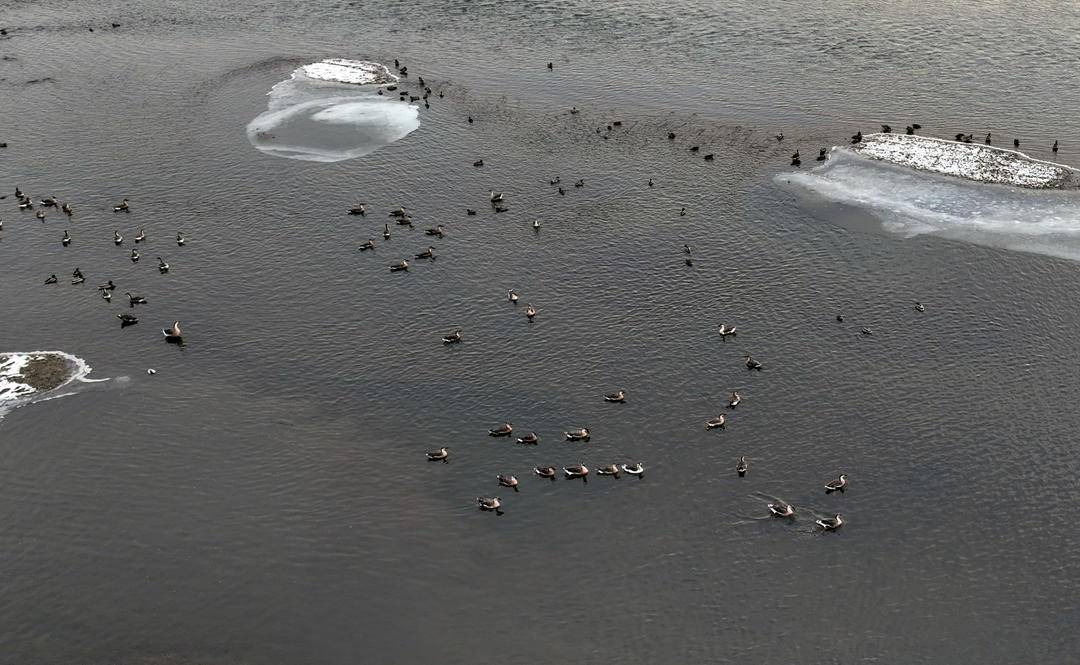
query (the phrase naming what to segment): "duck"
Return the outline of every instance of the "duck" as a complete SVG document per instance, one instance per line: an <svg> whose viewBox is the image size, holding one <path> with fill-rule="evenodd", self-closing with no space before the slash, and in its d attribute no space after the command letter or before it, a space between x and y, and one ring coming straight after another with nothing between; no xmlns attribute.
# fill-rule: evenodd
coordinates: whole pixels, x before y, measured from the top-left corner
<svg viewBox="0 0 1080 665"><path fill-rule="evenodd" d="M566 440L573 441L587 441L591 438L591 434L589 428L581 428L564 432Z"/></svg>
<svg viewBox="0 0 1080 665"><path fill-rule="evenodd" d="M44 285L56 284L58 281L57 275L53 274L44 280Z"/></svg>
<svg viewBox="0 0 1080 665"><path fill-rule="evenodd" d="M69 234L68 230L64 230L64 235L61 241L63 246L68 246L72 240Z"/></svg>
<svg viewBox="0 0 1080 665"><path fill-rule="evenodd" d="M577 181L574 184L575 187L578 188L584 187L585 183L585 180L586 179L582 178Z"/></svg>
<svg viewBox="0 0 1080 665"><path fill-rule="evenodd" d="M164 274L168 272L170 268L169 264L160 257L157 257L158 263L158 269L161 274Z"/></svg>
<svg viewBox="0 0 1080 665"><path fill-rule="evenodd" d="M920 302L916 301L914 305L914 310L920 312L924 312L925 310L925 306Z"/></svg>
<svg viewBox="0 0 1080 665"><path fill-rule="evenodd" d="M825 161L827 158L827 148L823 147L819 149L819 153L815 161Z"/></svg>
<svg viewBox="0 0 1080 665"><path fill-rule="evenodd" d="M557 190L560 196L561 195L565 195L565 190L564 188L560 186Z"/></svg>
<svg viewBox="0 0 1080 665"><path fill-rule="evenodd" d="M736 470L739 477L744 477L748 470L748 462L746 456L741 456L737 462L736 466Z"/></svg>
<svg viewBox="0 0 1080 665"><path fill-rule="evenodd" d="M795 510L792 505L780 499L775 499L774 502L767 504L771 514L776 517L781 517L785 518L794 516Z"/></svg>
<svg viewBox="0 0 1080 665"><path fill-rule="evenodd" d="M684 264L687 266L693 266L693 260L691 257L687 256L684 260Z"/></svg>
<svg viewBox="0 0 1080 665"><path fill-rule="evenodd" d="M130 254L130 258L133 263L138 262L140 258L140 256L136 249L132 248Z"/></svg>
<svg viewBox="0 0 1080 665"><path fill-rule="evenodd" d="M711 162L715 160L715 156L713 153L709 153L704 156L704 161Z"/></svg>
<svg viewBox="0 0 1080 665"><path fill-rule="evenodd" d="M1057 140L1055 140L1053 144L1051 149L1053 153L1057 153L1059 149L1059 144Z"/></svg>
<svg viewBox="0 0 1080 665"><path fill-rule="evenodd" d="M389 268L391 272L408 271L409 265L407 261L403 259L394 264L392 264Z"/></svg>
<svg viewBox="0 0 1080 665"><path fill-rule="evenodd" d="M518 444L527 445L536 445L539 443L539 439L538 435L534 432L530 432L516 439Z"/></svg>
<svg viewBox="0 0 1080 665"><path fill-rule="evenodd" d="M579 113L579 111L575 106L571 108L569 112L570 114L575 115Z"/></svg>
<svg viewBox="0 0 1080 665"><path fill-rule="evenodd" d="M399 225L412 227L412 222L411 218L407 216L398 217L396 223Z"/></svg>
<svg viewBox="0 0 1080 665"><path fill-rule="evenodd" d="M726 424L726 418L722 413L714 418L707 420L704 427L708 430L719 428L724 429Z"/></svg>
<svg viewBox="0 0 1080 665"><path fill-rule="evenodd" d="M143 296L139 295L135 295L129 292L125 292L125 294L129 299L129 304L133 307L137 304L147 304L147 299Z"/></svg>
<svg viewBox="0 0 1080 665"><path fill-rule="evenodd" d="M367 241L359 246L359 251L365 251L372 250L376 247L373 239L369 238Z"/></svg>
<svg viewBox="0 0 1080 665"><path fill-rule="evenodd" d="M695 153L699 151L699 146L693 146L689 148L690 153L691 152L693 152Z"/></svg>
<svg viewBox="0 0 1080 665"><path fill-rule="evenodd" d="M490 202L494 203L501 202L505 199L503 193L497 193L492 190L490 190L489 198Z"/></svg>
<svg viewBox="0 0 1080 665"><path fill-rule="evenodd" d="M641 479L644 475L645 469L640 461L631 465L623 464L620 467L623 472Z"/></svg>
<svg viewBox="0 0 1080 665"><path fill-rule="evenodd" d="M472 116L468 116L467 119L467 120L469 124L473 124L474 120L473 120Z"/></svg>
<svg viewBox="0 0 1080 665"><path fill-rule="evenodd" d="M496 437L503 437L510 436L513 431L512 423L506 422L501 425L488 431L489 436Z"/></svg>
<svg viewBox="0 0 1080 665"><path fill-rule="evenodd" d="M863 136L860 129L856 134L851 137L851 144L857 144L861 142L863 138Z"/></svg>
<svg viewBox="0 0 1080 665"><path fill-rule="evenodd" d="M178 341L182 339L183 335L178 321L174 321L171 327L162 329L163 334L168 341Z"/></svg>
<svg viewBox="0 0 1080 665"><path fill-rule="evenodd" d="M71 285L76 285L81 284L85 282L85 278L81 275L74 277L71 281Z"/></svg>
<svg viewBox="0 0 1080 665"><path fill-rule="evenodd" d="M684 244L683 249L684 253L690 255L688 254L692 254L692 247L688 244Z"/></svg>
<svg viewBox="0 0 1080 665"><path fill-rule="evenodd" d="M109 290L102 290L101 293L102 297L106 302L110 302L111 303L112 296L112 292Z"/></svg>
<svg viewBox="0 0 1080 665"><path fill-rule="evenodd" d="M17 198L21 199L23 197L23 193L19 187L20 186L16 186L14 194Z"/></svg>
<svg viewBox="0 0 1080 665"><path fill-rule="evenodd" d="M761 371L763 367L762 363L759 362L754 359L748 353L745 357L745 364L748 369Z"/></svg>
<svg viewBox="0 0 1080 665"><path fill-rule="evenodd" d="M123 242L123 237L118 230L114 232L114 244L119 247Z"/></svg>
<svg viewBox="0 0 1080 665"><path fill-rule="evenodd" d="M799 167L801 164L801 159L797 150L796 153L792 156L791 161L791 166Z"/></svg>
<svg viewBox="0 0 1080 665"><path fill-rule="evenodd" d="M741 396L737 391L733 391L729 399L728 408L733 409L737 407L741 402Z"/></svg>
<svg viewBox="0 0 1080 665"><path fill-rule="evenodd" d="M441 239L444 237L444 227L441 223L432 228L425 229L425 234L429 236L435 236Z"/></svg>
<svg viewBox="0 0 1080 665"><path fill-rule="evenodd" d="M475 216L478 212L474 209L467 208L465 213L469 216Z"/></svg>
<svg viewBox="0 0 1080 665"><path fill-rule="evenodd" d="M984 141L986 145L991 145L992 143L991 134L992 133L988 132L984 140Z"/></svg>
<svg viewBox="0 0 1080 665"><path fill-rule="evenodd" d="M121 327L124 327L138 323L138 319L136 316L129 314L122 314L124 313L115 315L121 320Z"/></svg>
<svg viewBox="0 0 1080 665"><path fill-rule="evenodd" d="M561 176L556 176L556 177L550 180L549 179L549 184L552 185L558 185L561 181Z"/></svg>
<svg viewBox="0 0 1080 665"><path fill-rule="evenodd" d="M141 229L138 235L134 237L133 242L140 243L146 239L145 229Z"/></svg>
<svg viewBox="0 0 1080 665"><path fill-rule="evenodd" d="M532 222L532 227L534 231L539 231L541 227L541 222L537 219Z"/></svg>
<svg viewBox="0 0 1080 665"><path fill-rule="evenodd" d="M825 486L825 493L830 494L838 491L843 493L848 485L847 474L840 474L838 479L827 482Z"/></svg>
<svg viewBox="0 0 1080 665"><path fill-rule="evenodd" d="M509 302L516 304L519 300L519 296L514 289L509 289L507 292L507 297Z"/></svg>
<svg viewBox="0 0 1080 665"><path fill-rule="evenodd" d="M33 203L28 199L24 199L18 205L19 210L28 210L33 209Z"/></svg>
<svg viewBox="0 0 1080 665"><path fill-rule="evenodd" d="M366 211L364 204L356 204L348 209L348 214L356 216L366 216Z"/></svg>
<svg viewBox="0 0 1080 665"><path fill-rule="evenodd" d="M553 70L553 62L548 62L547 65L547 69L549 70Z"/></svg>
<svg viewBox="0 0 1080 665"><path fill-rule="evenodd" d="M77 277L79 278L84 277L80 267L77 267L73 270L72 275L73 277Z"/></svg>
<svg viewBox="0 0 1080 665"><path fill-rule="evenodd" d="M556 471L555 467L548 466L546 467L534 467L534 473L538 476L542 478L549 479L554 481L556 477Z"/></svg>
<svg viewBox="0 0 1080 665"><path fill-rule="evenodd" d="M649 178L647 185L649 187L654 187L654 182L652 178Z"/></svg>
<svg viewBox="0 0 1080 665"><path fill-rule="evenodd" d="M718 333L720 336L725 338L729 336L737 336L737 326L726 327L725 324L721 324L718 330Z"/></svg>
<svg viewBox="0 0 1080 665"><path fill-rule="evenodd" d="M415 258L420 259L434 259L434 252L433 254L434 247L429 246L427 249L415 255Z"/></svg>
<svg viewBox="0 0 1080 665"><path fill-rule="evenodd" d="M673 140L676 138L676 134L673 132L669 132L667 136L667 137L669 140Z"/></svg>
<svg viewBox="0 0 1080 665"><path fill-rule="evenodd" d="M390 217L407 217L408 215L406 210L403 205L398 208L390 211L389 214Z"/></svg>
<svg viewBox="0 0 1080 665"><path fill-rule="evenodd" d="M129 200L125 197L121 202L113 207L113 212L129 212L130 209L129 204Z"/></svg>
<svg viewBox="0 0 1080 665"><path fill-rule="evenodd" d="M597 475L609 475L614 477L614 478L618 479L620 475L620 471L619 467L615 464L610 464L597 468Z"/></svg>
<svg viewBox="0 0 1080 665"><path fill-rule="evenodd" d="M909 125L910 126L905 127L905 134L908 135L914 135L915 131L915 129L913 126Z"/></svg>
<svg viewBox="0 0 1080 665"><path fill-rule="evenodd" d="M473 166L476 167L480 167L484 166L484 162L483 159L479 159L475 161L474 160Z"/></svg>
<svg viewBox="0 0 1080 665"><path fill-rule="evenodd" d="M184 246L186 242L186 240L182 233L178 232L176 236L176 242L178 246Z"/></svg>
<svg viewBox="0 0 1080 665"><path fill-rule="evenodd" d="M606 402L617 403L625 403L626 399L626 395L625 391L621 389L613 393L609 393L604 395L604 399Z"/></svg>
<svg viewBox="0 0 1080 665"><path fill-rule="evenodd" d="M587 477L590 470L583 464L572 465L573 466L564 467L564 473L567 479L573 479L580 478L587 483Z"/></svg>
<svg viewBox="0 0 1080 665"><path fill-rule="evenodd" d="M686 208L684 207L683 206L680 210L679 215L681 216L685 216L686 214Z"/></svg>
<svg viewBox="0 0 1080 665"><path fill-rule="evenodd" d="M443 344L449 344L458 343L462 341L462 337L461 330L457 330L452 333L442 337Z"/></svg>
<svg viewBox="0 0 1080 665"><path fill-rule="evenodd" d="M834 531L842 527L844 524L840 514L836 514L832 517L827 517L821 518L815 521L815 524L825 531Z"/></svg>
<svg viewBox="0 0 1080 665"><path fill-rule="evenodd" d="M881 126L881 132L884 133L891 133L892 129L891 129L890 125L884 124L882 125Z"/></svg>
<svg viewBox="0 0 1080 665"><path fill-rule="evenodd" d="M444 463L448 463L449 453L449 449L446 447L442 447L437 450L427 452L426 455L428 461L440 461Z"/></svg>
<svg viewBox="0 0 1080 665"><path fill-rule="evenodd" d="M863 327L860 332L864 335L868 336L873 334L873 332L871 328L867 327Z"/></svg>
<svg viewBox="0 0 1080 665"><path fill-rule="evenodd" d="M774 136L775 139L779 142L783 141L784 139L784 135L782 132L775 135Z"/></svg>
<svg viewBox="0 0 1080 665"><path fill-rule="evenodd" d="M1014 148L1018 149L1020 146L1020 141L1018 138L1013 141Z"/></svg>
<svg viewBox="0 0 1080 665"><path fill-rule="evenodd" d="M115 286L112 280L110 280L106 283L97 286L98 290L105 291L111 291L115 289Z"/></svg>
<svg viewBox="0 0 1080 665"><path fill-rule="evenodd" d="M44 221L46 217L44 211L37 211L35 215L39 220Z"/></svg>
<svg viewBox="0 0 1080 665"><path fill-rule="evenodd" d="M501 474L497 476L497 480L500 486L508 487L514 489L515 492L519 491L518 488L519 480L513 475L503 475Z"/></svg>
<svg viewBox="0 0 1080 665"><path fill-rule="evenodd" d="M477 497L476 501L481 511L495 512L500 517L503 513L501 507L502 503L500 497Z"/></svg>
<svg viewBox="0 0 1080 665"><path fill-rule="evenodd" d="M844 316L841 314L837 314L835 318L836 321L842 323L844 322Z"/></svg>
<svg viewBox="0 0 1080 665"><path fill-rule="evenodd" d="M527 304L526 308L525 313L529 321L532 321L536 314L536 310L531 304Z"/></svg>
<svg viewBox="0 0 1080 665"><path fill-rule="evenodd" d="M383 236L384 240L389 240L391 236L391 232L388 224L384 224L384 229Z"/></svg>

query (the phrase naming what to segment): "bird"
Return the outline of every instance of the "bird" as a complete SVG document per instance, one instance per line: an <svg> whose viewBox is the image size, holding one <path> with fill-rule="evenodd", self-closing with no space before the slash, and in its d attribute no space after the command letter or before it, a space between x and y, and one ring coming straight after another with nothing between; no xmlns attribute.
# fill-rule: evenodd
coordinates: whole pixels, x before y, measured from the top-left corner
<svg viewBox="0 0 1080 665"><path fill-rule="evenodd" d="M516 304L520 298L514 289L509 289L507 293L507 297L509 302Z"/></svg>
<svg viewBox="0 0 1080 665"><path fill-rule="evenodd" d="M158 269L161 274L164 274L168 272L170 268L169 264L160 257L157 257L158 261Z"/></svg>
<svg viewBox="0 0 1080 665"><path fill-rule="evenodd" d="M549 179L549 184L552 185L556 185L560 183L561 181L561 176L556 175L556 177L550 180Z"/></svg>
<svg viewBox="0 0 1080 665"><path fill-rule="evenodd" d="M695 153L699 151L699 146L693 146L689 148L690 152L695 152Z"/></svg>
<svg viewBox="0 0 1080 665"><path fill-rule="evenodd" d="M819 153L816 159L818 161L825 161L827 157L827 148L823 147L819 149Z"/></svg>
<svg viewBox="0 0 1080 665"><path fill-rule="evenodd" d="M692 253L692 247L688 244L684 244L683 249L684 253L688 254L688 255Z"/></svg>
<svg viewBox="0 0 1080 665"><path fill-rule="evenodd" d="M553 68L553 62L548 62L547 65L547 69L552 70Z"/></svg>
<svg viewBox="0 0 1080 665"><path fill-rule="evenodd" d="M518 444L527 445L536 445L539 443L539 439L538 435L534 432L530 432L516 439Z"/></svg>
<svg viewBox="0 0 1080 665"><path fill-rule="evenodd" d="M39 220L44 221L46 217L44 211L37 211L35 215Z"/></svg>
<svg viewBox="0 0 1080 665"><path fill-rule="evenodd" d="M569 113L575 115L579 113L579 111L575 106L570 109Z"/></svg>
<svg viewBox="0 0 1080 665"><path fill-rule="evenodd" d="M62 245L66 247L70 244L72 240L67 230L65 230L64 235L62 239Z"/></svg>
<svg viewBox="0 0 1080 665"><path fill-rule="evenodd" d="M114 238L113 240L115 245L120 246L123 242L123 237L118 230L114 232Z"/></svg>
<svg viewBox="0 0 1080 665"><path fill-rule="evenodd" d="M375 246L374 240L369 238L367 241L359 246L359 251L374 250Z"/></svg>
<svg viewBox="0 0 1080 665"><path fill-rule="evenodd" d="M872 329L868 327L863 327L860 332L864 335L868 336L873 334Z"/></svg>
<svg viewBox="0 0 1080 665"><path fill-rule="evenodd" d="M650 187L654 187L654 183L652 178L651 177L648 181L647 185Z"/></svg>
<svg viewBox="0 0 1080 665"><path fill-rule="evenodd" d="M791 157L791 165L797 167L801 165L801 161L798 149Z"/></svg>
<svg viewBox="0 0 1080 665"><path fill-rule="evenodd" d="M146 235L144 229L140 229L140 231L138 235L133 238L134 242L139 243L146 239Z"/></svg>
<svg viewBox="0 0 1080 665"><path fill-rule="evenodd" d="M857 144L861 142L863 138L863 136L860 129L856 134L851 137L851 144Z"/></svg>
<svg viewBox="0 0 1080 665"><path fill-rule="evenodd" d="M85 277L81 276L83 275L78 275L71 280L71 285L76 285L81 284L85 282Z"/></svg>
<svg viewBox="0 0 1080 665"><path fill-rule="evenodd" d="M393 217L397 217L399 218L408 216L407 212L403 205L398 208L390 211L388 216Z"/></svg>
<svg viewBox="0 0 1080 665"><path fill-rule="evenodd" d="M684 207L683 206L680 210L679 215L681 216L685 216L686 214L686 208Z"/></svg>
<svg viewBox="0 0 1080 665"><path fill-rule="evenodd" d="M80 267L76 267L72 272L72 276L78 278L84 277Z"/></svg>
<svg viewBox="0 0 1080 665"><path fill-rule="evenodd" d="M571 479L580 478L587 483L587 477L590 470L582 464L572 465L573 466L564 467L564 473L567 479Z"/></svg>
<svg viewBox="0 0 1080 665"><path fill-rule="evenodd" d="M825 486L825 490L827 494L830 494L838 491L842 493L844 492L847 486L848 482L846 474L840 474L838 479L827 482Z"/></svg>
<svg viewBox="0 0 1080 665"><path fill-rule="evenodd" d="M18 205L19 210L26 210L33 209L33 203L28 199L24 199Z"/></svg>
<svg viewBox="0 0 1080 665"><path fill-rule="evenodd" d="M128 297L130 306L134 307L134 305L139 304L147 304L147 299L140 295L134 295L129 292L124 292Z"/></svg>
<svg viewBox="0 0 1080 665"><path fill-rule="evenodd" d="M842 314L837 314L836 317L835 316L837 322L844 322L844 318Z"/></svg>
<svg viewBox="0 0 1080 665"><path fill-rule="evenodd" d="M514 475L505 475L499 474L497 478L499 485L506 487L512 488L515 492L519 491L518 486L519 481Z"/></svg>
<svg viewBox="0 0 1080 665"><path fill-rule="evenodd" d="M111 290L102 290L101 293L103 299L107 302L111 302L112 297L112 293Z"/></svg>
<svg viewBox="0 0 1080 665"><path fill-rule="evenodd" d="M541 222L537 219L532 222L532 227L535 231L539 231L541 227Z"/></svg>
<svg viewBox="0 0 1080 665"><path fill-rule="evenodd" d="M722 337L725 338L729 336L737 336L737 331L736 326L726 327L726 324L721 324L718 330L718 334Z"/></svg>
<svg viewBox="0 0 1080 665"><path fill-rule="evenodd" d="M704 427L708 430L719 428L724 429L726 424L726 419L724 415L720 414L714 418L707 420Z"/></svg>
<svg viewBox="0 0 1080 665"><path fill-rule="evenodd" d="M494 203L501 202L505 199L503 193L497 193L491 190L489 196L489 200Z"/></svg>
<svg viewBox="0 0 1080 665"><path fill-rule="evenodd" d="M536 314L536 310L531 304L527 304L526 308L525 313L528 319L528 320L532 321Z"/></svg>
<svg viewBox="0 0 1080 665"><path fill-rule="evenodd" d="M1020 141L1017 137L1017 139L1014 139L1013 144L1015 146L1013 147L1018 149L1020 146Z"/></svg>
<svg viewBox="0 0 1080 665"><path fill-rule="evenodd" d="M412 227L412 221L410 217L404 216L406 217L398 217L396 224L404 226Z"/></svg>
<svg viewBox="0 0 1080 665"><path fill-rule="evenodd" d="M762 363L759 362L753 359L751 355L747 354L745 357L745 364L748 369L752 370L756 370L760 371L763 367Z"/></svg>
<svg viewBox="0 0 1080 665"><path fill-rule="evenodd" d="M737 407L741 402L741 395L737 391L733 391L729 399L728 408L733 409Z"/></svg>
<svg viewBox="0 0 1080 665"><path fill-rule="evenodd" d="M640 461L631 465L623 464L620 467L624 473L641 478L642 478L645 472L645 469Z"/></svg>
<svg viewBox="0 0 1080 665"><path fill-rule="evenodd" d="M116 316L120 319L121 323L121 327L124 327L138 323L138 319L136 316L129 314L117 314Z"/></svg>
<svg viewBox="0 0 1080 665"><path fill-rule="evenodd" d="M619 390L613 393L609 393L604 395L604 399L606 402L617 403L625 403L626 399L626 394L624 390Z"/></svg>
<svg viewBox="0 0 1080 665"><path fill-rule="evenodd" d="M409 269L409 265L407 261L403 259L394 264L392 264L389 268L391 272L406 271Z"/></svg>
<svg viewBox="0 0 1080 665"><path fill-rule="evenodd" d="M842 519L840 514L836 514L832 517L827 517L821 518L815 521L815 524L825 531L834 531L843 526L844 522Z"/></svg>
<svg viewBox="0 0 1080 665"><path fill-rule="evenodd" d="M440 461L444 463L448 463L449 453L449 449L446 447L441 447L440 449L427 452L426 455L428 461Z"/></svg>
<svg viewBox="0 0 1080 665"><path fill-rule="evenodd" d="M111 291L115 289L115 286L112 280L110 280L106 283L97 286L98 290L105 291Z"/></svg>
<svg viewBox="0 0 1080 665"><path fill-rule="evenodd" d="M1052 152L1056 154L1058 152L1059 148L1059 144L1057 140L1055 140L1052 146Z"/></svg>
<svg viewBox="0 0 1080 665"><path fill-rule="evenodd" d="M130 257L132 262L138 262L140 258L140 256L136 249L132 248L131 250Z"/></svg>
<svg viewBox="0 0 1080 665"><path fill-rule="evenodd" d="M776 134L774 138L779 142L784 140L784 135L781 131L781 133Z"/></svg>
<svg viewBox="0 0 1080 665"><path fill-rule="evenodd" d="M555 467L547 466L549 467L534 467L534 473L541 478L550 479L554 481L556 477L556 472Z"/></svg>
<svg viewBox="0 0 1080 665"><path fill-rule="evenodd" d="M348 214L351 215L358 216L362 216L366 215L365 205L361 204L357 204L348 209Z"/></svg>
<svg viewBox="0 0 1080 665"><path fill-rule="evenodd" d="M985 138L985 144L987 145L991 145L992 143L991 134L992 133L988 132Z"/></svg>
<svg viewBox="0 0 1080 665"><path fill-rule="evenodd" d="M477 212L476 210L467 208L465 213L469 216L474 216L478 213Z"/></svg>
<svg viewBox="0 0 1080 665"><path fill-rule="evenodd" d="M619 478L620 471L619 467L615 464L610 464L597 468L597 475L608 475L612 476L617 479Z"/></svg>
<svg viewBox="0 0 1080 665"><path fill-rule="evenodd" d="M882 125L881 126L881 132L884 133L891 133L891 128L888 124L884 124Z"/></svg>
<svg viewBox="0 0 1080 665"><path fill-rule="evenodd" d="M472 116L468 116L467 119L468 123L471 124L474 122Z"/></svg>
<svg viewBox="0 0 1080 665"><path fill-rule="evenodd" d="M130 209L129 204L129 200L125 197L121 202L113 207L113 212L129 212Z"/></svg>
<svg viewBox="0 0 1080 665"><path fill-rule="evenodd" d="M174 321L173 325L169 328L162 329L163 334L168 341L180 341L183 337L179 321Z"/></svg>
<svg viewBox="0 0 1080 665"><path fill-rule="evenodd" d="M415 258L420 259L433 259L435 258L433 253L434 247L429 246L427 249L415 255Z"/></svg>
<svg viewBox="0 0 1080 665"><path fill-rule="evenodd" d="M477 497L476 500L479 506L480 510L485 511L494 512L501 517L502 513L501 508L502 503L500 497Z"/></svg>
<svg viewBox="0 0 1080 665"><path fill-rule="evenodd" d="M581 428L564 432L566 440L573 441L587 441L591 438L591 434L589 428Z"/></svg>
<svg viewBox="0 0 1080 665"><path fill-rule="evenodd" d="M433 228L429 228L425 230L425 234L429 236L435 236L441 239L444 237L444 232L445 230L443 224L439 224Z"/></svg>
<svg viewBox="0 0 1080 665"><path fill-rule="evenodd" d="M748 470L748 462L746 456L741 456L738 461L736 465L736 470L739 477L744 477Z"/></svg>
<svg viewBox="0 0 1080 665"><path fill-rule="evenodd" d="M489 436L496 437L502 437L511 436L513 429L511 422L506 422L501 425L488 431Z"/></svg>
<svg viewBox="0 0 1080 665"><path fill-rule="evenodd" d="M565 189L560 186L557 191L561 195L565 195Z"/></svg>
<svg viewBox="0 0 1080 665"><path fill-rule="evenodd" d="M154 375L158 372L156 370L152 368L148 368L146 372L149 375Z"/></svg>
<svg viewBox="0 0 1080 665"><path fill-rule="evenodd" d="M442 340L444 344L449 344L458 343L462 341L462 335L460 330L456 330L456 331L450 334L443 336Z"/></svg>
<svg viewBox="0 0 1080 665"><path fill-rule="evenodd" d="M673 140L676 138L676 134L673 132L669 132L668 134L668 138L669 140Z"/></svg>
<svg viewBox="0 0 1080 665"><path fill-rule="evenodd" d="M54 273L44 280L44 285L56 284L58 280L57 276Z"/></svg>
<svg viewBox="0 0 1080 665"><path fill-rule="evenodd" d="M920 302L916 301L914 307L915 311L922 312L926 311L925 310L925 306Z"/></svg>
<svg viewBox="0 0 1080 665"><path fill-rule="evenodd" d="M908 135L914 135L916 129L912 126L910 125L905 128L905 134Z"/></svg>
<svg viewBox="0 0 1080 665"><path fill-rule="evenodd" d="M391 232L388 224L384 224L384 229L383 236L384 240L389 240L391 236Z"/></svg>
<svg viewBox="0 0 1080 665"><path fill-rule="evenodd" d="M178 246L184 246L186 242L186 240L182 233L178 232L176 236L176 242Z"/></svg>
<svg viewBox="0 0 1080 665"><path fill-rule="evenodd" d="M778 517L792 517L795 513L794 507L790 504L780 499L775 499L773 503L769 503L768 507L772 515Z"/></svg>
<svg viewBox="0 0 1080 665"><path fill-rule="evenodd" d="M715 156L713 153L709 153L704 156L704 161L706 161L711 162L715 160Z"/></svg>
<svg viewBox="0 0 1080 665"><path fill-rule="evenodd" d="M484 166L484 164L483 159L479 159L475 161L474 160L473 166L476 167L480 167Z"/></svg>

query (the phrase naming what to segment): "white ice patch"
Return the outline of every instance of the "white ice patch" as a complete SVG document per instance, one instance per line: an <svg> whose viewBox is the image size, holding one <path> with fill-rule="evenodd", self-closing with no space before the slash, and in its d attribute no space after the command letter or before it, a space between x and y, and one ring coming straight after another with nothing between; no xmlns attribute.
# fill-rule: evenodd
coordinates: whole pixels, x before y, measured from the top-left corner
<svg viewBox="0 0 1080 665"><path fill-rule="evenodd" d="M984 184L922 172L862 157L845 148L833 149L828 161L818 168L776 175L776 182L782 186L791 186L833 202L859 207L873 213L888 231L908 236L934 234L965 241L1080 260L1080 194L1074 191L1036 190Z"/></svg>
<svg viewBox="0 0 1080 665"><path fill-rule="evenodd" d="M0 419L13 408L40 401L44 401L70 395L76 393L72 392L57 393L58 389L70 386L74 383L97 383L110 380L106 379L95 380L87 378L92 369L85 360L71 354L60 351L35 351L33 352L18 352L0 353ZM31 386L16 380L30 359L44 355L54 355L64 357L72 365L72 373L67 379L53 390L42 394Z"/></svg>
<svg viewBox="0 0 1080 665"><path fill-rule="evenodd" d="M384 65L372 62L331 59L298 68L289 79L276 84L270 91L268 109L250 122L247 127L248 140L259 150L276 156L310 161L333 162L360 157L402 138L419 127L418 108L389 96L377 95L377 85L398 81Z"/></svg>

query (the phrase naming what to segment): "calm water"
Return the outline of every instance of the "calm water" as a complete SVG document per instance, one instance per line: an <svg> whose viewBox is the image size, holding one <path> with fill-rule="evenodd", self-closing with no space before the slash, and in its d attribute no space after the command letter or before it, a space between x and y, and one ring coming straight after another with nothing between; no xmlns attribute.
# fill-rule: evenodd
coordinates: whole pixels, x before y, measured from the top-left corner
<svg viewBox="0 0 1080 665"><path fill-rule="evenodd" d="M777 182L795 148L811 156L860 129L920 122L930 135L989 131L1043 158L1058 138L1061 162L1080 163L1080 91L1074 84L1080 8L1047 3L942 2L933 7L854 3L577 2L173 3L1 2L0 75L0 188L73 201L76 218L38 220L0 201L0 350L64 349L86 359L103 382L76 395L15 410L0 421L0 662L242 665L519 662L960 663L1070 662L1080 650L1080 560L1071 508L1080 497L1075 444L1080 263L989 246L978 238L896 233L860 209L803 196ZM422 111L419 131L362 159L324 165L274 158L252 149L243 128L266 107L266 92L298 65L333 56L400 60L446 96ZM529 473L534 465L644 461L647 478L544 482ZM136 326L120 330L123 295L106 305L92 287L108 279L149 299ZM437 260L391 276L386 266L429 245L423 228L446 224ZM403 204L415 211L416 229L380 240L386 210ZM543 438L535 449L484 434L504 419ZM734 388L744 395L725 432L703 431ZM770 496L786 498L802 512L793 524L762 519ZM139 265L110 242L114 228L130 237L147 230ZM812 518L841 511L849 524L837 534L815 534ZM187 346L164 345L157 329L177 318L185 323ZM502 495L507 515L479 514L471 502L479 494ZM67 274L80 265L88 285L41 287L48 273ZM504 299L510 286L540 310L533 324ZM846 495L825 497L820 486L841 471L852 477ZM584 425L595 432L590 444L563 443L559 432ZM454 451L450 465L425 463L423 451L446 444ZM505 190L510 211L495 215L487 204L488 190ZM494 476L516 472L522 492L498 491ZM626 388L628 405L605 405L601 393ZM438 337L458 327L467 341L446 349ZM357 199L369 204L366 220L342 214ZM744 370L744 350L767 364L760 374ZM718 323L738 324L738 340L720 341ZM108 206L127 195L134 211L114 216ZM624 123L605 140L593 130L614 119ZM752 458L746 479L733 473L739 454ZM693 144L717 155L710 165L686 149ZM683 266L682 243L694 245L695 266ZM165 277L153 268L159 254L173 266ZM566 196L546 183L560 174ZM375 236L375 253L355 248Z"/></svg>

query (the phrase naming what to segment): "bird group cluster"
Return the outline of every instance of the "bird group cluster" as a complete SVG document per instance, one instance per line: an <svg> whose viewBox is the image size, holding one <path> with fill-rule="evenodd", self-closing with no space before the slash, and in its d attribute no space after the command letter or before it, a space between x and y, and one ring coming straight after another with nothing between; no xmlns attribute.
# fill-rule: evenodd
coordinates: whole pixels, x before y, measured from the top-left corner
<svg viewBox="0 0 1080 665"><path fill-rule="evenodd" d="M45 223L47 219L46 209L58 209L68 221L74 221L75 213L74 208L67 202L62 203L55 197L44 197L35 201L31 196L24 194L17 185L14 194L19 210L23 212L34 212L36 218ZM138 263L141 257L138 248L148 241L145 229L140 229L139 233L132 238L134 245L130 250L128 256L132 263ZM174 321L172 325L161 330L167 342L184 343L179 321ZM111 303L116 286L113 280L109 279L97 287L102 299L107 302ZM130 308L149 302L145 296L129 292L124 292ZM138 316L128 313L116 314L122 328L130 326L139 322ZM85 284L86 276L78 265L72 272L70 282L73 285ZM115 213L131 213L131 208L129 199L125 198L110 208ZM157 269L159 274L166 275L171 267L161 256L157 256ZM68 229L64 229L60 242L63 247L71 246L74 240ZM116 247L122 247L126 240L119 230L114 230L112 241ZM58 284L60 280L54 272L44 279L44 285ZM177 232L175 240L178 247L183 247L187 241L182 232ZM0 218L0 233L5 228ZM0 200L6 199L8 195L1 195Z"/></svg>

